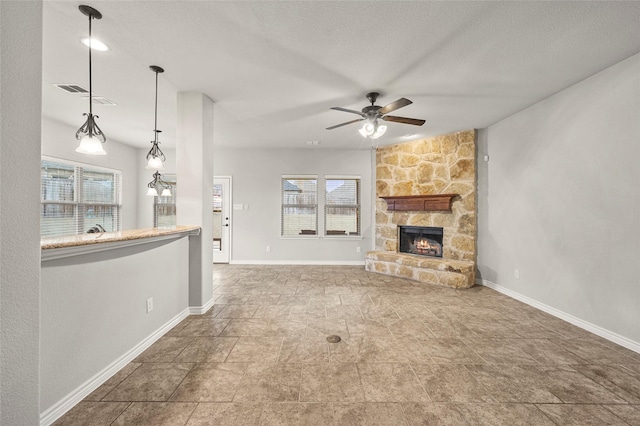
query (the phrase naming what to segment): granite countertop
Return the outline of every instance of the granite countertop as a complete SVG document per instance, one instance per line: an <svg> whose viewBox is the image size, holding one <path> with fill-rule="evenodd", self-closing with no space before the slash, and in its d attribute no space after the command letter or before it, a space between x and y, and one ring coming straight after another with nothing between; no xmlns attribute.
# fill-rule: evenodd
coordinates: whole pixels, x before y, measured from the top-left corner
<svg viewBox="0 0 640 426"><path fill-rule="evenodd" d="M125 230L116 232L94 233L47 238L41 238L41 250L70 247L74 247L112 242L117 242L134 240L165 236L176 234L185 234L200 230L199 226L175 226L177 227L162 229L152 228Z"/></svg>

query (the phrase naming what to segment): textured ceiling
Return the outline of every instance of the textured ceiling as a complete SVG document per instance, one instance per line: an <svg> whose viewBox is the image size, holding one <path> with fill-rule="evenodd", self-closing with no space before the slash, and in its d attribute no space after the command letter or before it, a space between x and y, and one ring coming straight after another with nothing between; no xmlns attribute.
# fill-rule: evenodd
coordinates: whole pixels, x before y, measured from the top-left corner
<svg viewBox="0 0 640 426"><path fill-rule="evenodd" d="M329 131L324 128L358 117L348 113L329 110L333 105L359 110L369 103L363 95L375 89L382 94L377 103L382 106L404 96L415 103L392 114L427 120L421 128L392 122L380 145L401 142L409 134L428 136L490 125L612 65L640 51L640 2L532 1L528 2L386 1L242 1L98 1L86 3L102 12L103 19L93 21L93 35L110 45L111 51L93 53L93 92L114 101L118 106L94 106L99 125L108 137L134 146L147 147L153 135L155 77L148 65L160 65L167 71L160 75L159 118L163 147L175 146L176 92L198 90L214 100L214 142L215 146L254 147L307 147L307 141L320 141L319 148L370 148L372 143L359 136L357 123ZM78 128L82 124L88 101L52 86L56 83L78 83L88 88L88 53L78 40L88 34L88 19L79 12L76 1L44 1L43 115Z"/></svg>

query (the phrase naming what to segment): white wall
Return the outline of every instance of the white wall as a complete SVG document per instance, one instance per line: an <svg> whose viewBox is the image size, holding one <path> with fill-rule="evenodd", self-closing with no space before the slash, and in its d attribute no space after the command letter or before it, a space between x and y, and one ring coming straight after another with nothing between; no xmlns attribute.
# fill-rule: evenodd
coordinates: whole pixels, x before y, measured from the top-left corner
<svg viewBox="0 0 640 426"><path fill-rule="evenodd" d="M0 1L0 243L0 425L38 425L39 410L38 401L39 312L40 304L39 286L40 268L39 226L40 137L42 45L42 1L10 2Z"/></svg>
<svg viewBox="0 0 640 426"><path fill-rule="evenodd" d="M232 176L232 190L233 204L249 205L248 210L232 210L232 246L231 263L241 263L364 263L364 252L371 250L373 230L371 189L372 183L372 150L333 150L315 149L281 150L216 148L214 152L214 169L217 176ZM284 239L280 237L280 198L281 178L282 174L317 174L320 179L325 175L359 175L362 179L362 239L332 239L328 238L302 239ZM356 250L357 246L362 248L360 254ZM271 252L266 251L267 246L271 246Z"/></svg>
<svg viewBox="0 0 640 426"><path fill-rule="evenodd" d="M78 142L75 138L76 129L45 117L42 121L42 155L92 165L114 169L122 171L123 192L122 197L122 230L138 228L138 193L146 188L139 189L139 173L144 169L146 152L142 153L136 148L114 140L108 139L104 147L107 152L107 156L92 156L75 152ZM82 123L83 117L79 117L78 128Z"/></svg>
<svg viewBox="0 0 640 426"><path fill-rule="evenodd" d="M142 342L188 308L189 276L189 245L188 236L175 240L154 242L112 250L51 260L42 262L41 295L41 352L40 403L43 413ZM153 311L146 313L146 299L153 297Z"/></svg>
<svg viewBox="0 0 640 426"><path fill-rule="evenodd" d="M480 132L478 156L479 197L478 268L482 279L627 339L640 346L640 185L640 53ZM514 269L520 269L520 279L514 279ZM485 154L491 155L488 163L481 161Z"/></svg>

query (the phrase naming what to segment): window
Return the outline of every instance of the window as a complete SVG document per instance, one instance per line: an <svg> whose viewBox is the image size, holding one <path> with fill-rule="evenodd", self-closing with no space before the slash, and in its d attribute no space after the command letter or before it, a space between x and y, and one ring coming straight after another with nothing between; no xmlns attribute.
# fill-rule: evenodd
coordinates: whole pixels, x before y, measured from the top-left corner
<svg viewBox="0 0 640 426"><path fill-rule="evenodd" d="M282 184L281 191L282 195L281 236L294 236L317 235L317 176L306 176L292 177L284 176L282 179Z"/></svg>
<svg viewBox="0 0 640 426"><path fill-rule="evenodd" d="M338 236L343 235L360 236L360 177L325 177L325 205L324 209L325 231L325 236Z"/></svg>
<svg viewBox="0 0 640 426"><path fill-rule="evenodd" d="M177 185L176 175L166 175L162 174L162 179L171 186L171 196L154 196L154 227L159 228L171 228L175 227L177 222L176 217L176 207Z"/></svg>
<svg viewBox="0 0 640 426"><path fill-rule="evenodd" d="M222 210L224 193L223 195L224 185L214 183L213 188L213 250L218 252L222 251L222 239L223 217Z"/></svg>
<svg viewBox="0 0 640 426"><path fill-rule="evenodd" d="M86 233L92 227L100 226L108 232L120 231L121 191L121 172L87 165L83 165L55 160L43 159L41 163L41 236L53 236L70 235Z"/></svg>

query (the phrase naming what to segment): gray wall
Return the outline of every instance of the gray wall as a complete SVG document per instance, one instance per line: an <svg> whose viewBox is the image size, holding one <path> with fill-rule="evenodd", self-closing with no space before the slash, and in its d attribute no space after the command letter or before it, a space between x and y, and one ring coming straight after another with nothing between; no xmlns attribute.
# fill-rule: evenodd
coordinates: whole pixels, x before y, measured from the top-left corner
<svg viewBox="0 0 640 426"><path fill-rule="evenodd" d="M214 152L214 169L216 176L232 176L232 188L233 204L249 205L248 210L232 210L232 263L364 263L364 253L372 248L372 237L373 233L371 188L372 184L371 150L335 150L313 149L284 150L242 149L216 148ZM332 239L326 238L304 239L284 239L280 237L280 200L281 176L292 174L317 174L320 179L325 175L359 175L362 179L362 239ZM267 246L271 246L271 252L266 251Z"/></svg>
<svg viewBox="0 0 640 426"><path fill-rule="evenodd" d="M189 253L188 236L176 240L149 243L112 250L51 260L42 262L41 295L41 350L40 405L44 412L138 345L188 308L189 277L188 273ZM150 313L146 313L146 300L152 296L154 308Z"/></svg>
<svg viewBox="0 0 640 426"><path fill-rule="evenodd" d="M39 311L40 306L39 283L40 270L39 225L40 136L42 47L42 1L10 2L0 1L0 245L0 425L38 425L39 411L38 401Z"/></svg>
<svg viewBox="0 0 640 426"><path fill-rule="evenodd" d="M479 199L478 266L481 278L523 296L640 344L640 166L640 53L480 132L478 154ZM514 278L514 269L520 269L520 279ZM491 157L488 163L481 161L487 153Z"/></svg>

